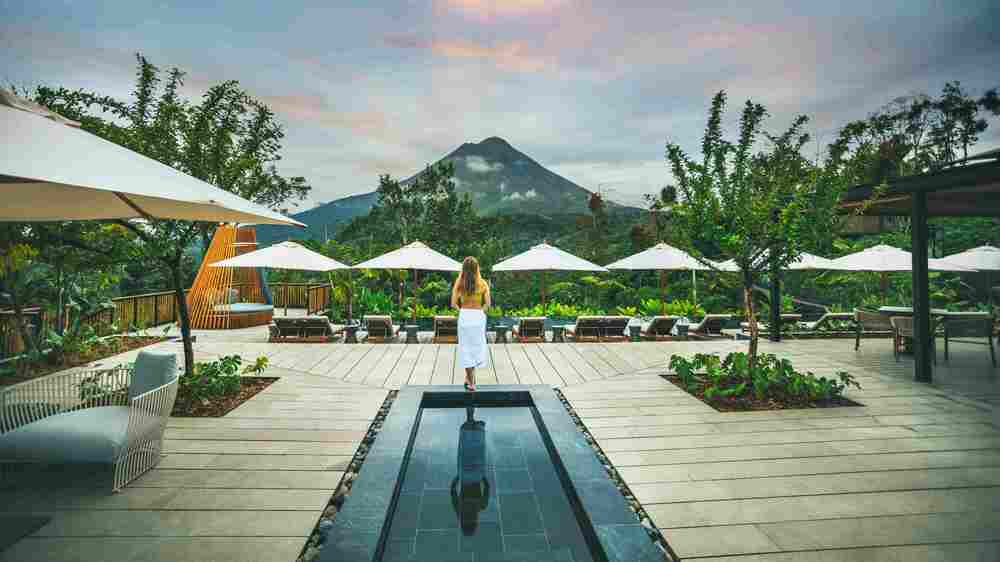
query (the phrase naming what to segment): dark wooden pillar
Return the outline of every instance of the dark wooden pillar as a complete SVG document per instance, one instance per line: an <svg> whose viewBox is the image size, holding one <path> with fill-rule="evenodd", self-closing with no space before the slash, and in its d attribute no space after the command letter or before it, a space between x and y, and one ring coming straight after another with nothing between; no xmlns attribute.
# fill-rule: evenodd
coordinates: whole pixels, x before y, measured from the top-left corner
<svg viewBox="0 0 1000 562"><path fill-rule="evenodd" d="M782 318L781 317L781 284L780 273L776 271L772 271L770 275L770 314L771 318L770 335L769 339L773 342L777 342L781 341Z"/></svg>
<svg viewBox="0 0 1000 562"><path fill-rule="evenodd" d="M912 195L911 220L912 266L912 274L914 321L914 379L919 382L932 382L932 351L931 347L928 266L928 244L927 201L925 193L919 192Z"/></svg>

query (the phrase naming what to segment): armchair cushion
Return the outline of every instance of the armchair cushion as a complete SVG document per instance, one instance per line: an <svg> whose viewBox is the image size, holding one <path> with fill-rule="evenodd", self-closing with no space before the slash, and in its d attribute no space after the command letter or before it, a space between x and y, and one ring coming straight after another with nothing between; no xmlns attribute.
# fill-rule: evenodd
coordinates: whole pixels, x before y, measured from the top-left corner
<svg viewBox="0 0 1000 562"><path fill-rule="evenodd" d="M137 358L129 387L128 396L129 400L147 392L153 390L173 381L177 376L177 358L174 353L166 352L140 351Z"/></svg>
<svg viewBox="0 0 1000 562"><path fill-rule="evenodd" d="M112 463L125 445L129 414L129 408L125 406L105 406L80 409L51 416L23 426L0 436L0 458L42 461L57 463Z"/></svg>

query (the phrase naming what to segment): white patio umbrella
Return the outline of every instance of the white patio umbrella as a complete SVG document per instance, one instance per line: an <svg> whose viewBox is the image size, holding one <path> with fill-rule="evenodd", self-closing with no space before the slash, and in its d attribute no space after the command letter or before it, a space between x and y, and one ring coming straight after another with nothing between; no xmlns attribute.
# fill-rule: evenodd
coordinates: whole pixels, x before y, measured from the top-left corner
<svg viewBox="0 0 1000 562"><path fill-rule="evenodd" d="M414 277L419 270L461 272L462 264L430 248L418 240L407 245L356 265L352 269L387 269L410 270L414 271ZM416 312L415 283L414 286L414 306L412 310L412 319L416 321Z"/></svg>
<svg viewBox="0 0 1000 562"><path fill-rule="evenodd" d="M326 272L343 269L352 269L346 265L294 242L286 241L268 247L210 264L210 267L246 267L250 268L263 267L277 269L314 271ZM287 298L285 312L287 316Z"/></svg>
<svg viewBox="0 0 1000 562"><path fill-rule="evenodd" d="M154 218L214 222L236 222L252 224L303 224L149 158L75 127L75 123L6 92L0 98L0 202L0 221L32 222L71 220Z"/></svg>
<svg viewBox="0 0 1000 562"><path fill-rule="evenodd" d="M673 270L691 270L693 275L695 271L712 269L687 253L662 242L652 247L605 266L608 270L653 270L659 272L662 301L665 315L667 302L666 289L666 272Z"/></svg>
<svg viewBox="0 0 1000 562"><path fill-rule="evenodd" d="M288 241L278 243L268 247L210 264L211 267L264 267L278 269L317 271L325 272L342 269L350 269L350 266L346 265L294 242Z"/></svg>
<svg viewBox="0 0 1000 562"><path fill-rule="evenodd" d="M786 266L783 270L816 270L831 269L830 265L833 260L803 252L797 260ZM739 268L733 259L720 262L714 262L720 271L729 272L738 272Z"/></svg>
<svg viewBox="0 0 1000 562"><path fill-rule="evenodd" d="M536 271L541 272L541 302L544 311L545 303L545 271L579 271L608 272L605 268L545 243L534 245L531 249L502 261L493 266L492 270L496 272L525 271Z"/></svg>
<svg viewBox="0 0 1000 562"><path fill-rule="evenodd" d="M884 303L886 301L888 281L888 273L911 271L912 267L912 257L911 253L901 249L886 245L877 245L861 251L831 260L825 269L845 271L863 271L881 273L881 279L880 286ZM975 271L974 269L951 263L943 259L928 259L928 269L940 271Z"/></svg>
<svg viewBox="0 0 1000 562"><path fill-rule="evenodd" d="M1000 271L1000 248L987 245L974 248L939 259L950 264L971 268L986 273L987 283L988 299L991 306L994 303L992 281L993 272Z"/></svg>

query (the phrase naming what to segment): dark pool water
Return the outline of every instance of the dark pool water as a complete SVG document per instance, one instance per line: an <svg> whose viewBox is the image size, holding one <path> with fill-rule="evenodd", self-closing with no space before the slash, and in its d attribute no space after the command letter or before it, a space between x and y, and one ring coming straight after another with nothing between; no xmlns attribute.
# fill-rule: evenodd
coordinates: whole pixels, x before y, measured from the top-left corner
<svg viewBox="0 0 1000 562"><path fill-rule="evenodd" d="M450 407L446 408L424 408L390 526L383 561L464 562L535 561L544 562L593 562L577 519L529 407L481 407L473 409Z"/></svg>

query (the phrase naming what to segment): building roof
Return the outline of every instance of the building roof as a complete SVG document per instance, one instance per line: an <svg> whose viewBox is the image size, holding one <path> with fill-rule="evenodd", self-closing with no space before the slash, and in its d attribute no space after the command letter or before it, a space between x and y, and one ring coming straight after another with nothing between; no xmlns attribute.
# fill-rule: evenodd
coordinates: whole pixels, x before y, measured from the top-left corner
<svg viewBox="0 0 1000 562"><path fill-rule="evenodd" d="M873 184L861 185L850 188L841 198L841 209L845 212L853 212L862 209L865 215L909 215L911 207L911 194L922 192L927 193L928 216L975 216L1000 217L1000 150L994 150L952 163L948 168L928 173L900 178L890 183L884 193L878 194L877 186Z"/></svg>

